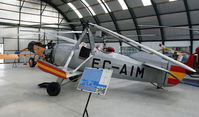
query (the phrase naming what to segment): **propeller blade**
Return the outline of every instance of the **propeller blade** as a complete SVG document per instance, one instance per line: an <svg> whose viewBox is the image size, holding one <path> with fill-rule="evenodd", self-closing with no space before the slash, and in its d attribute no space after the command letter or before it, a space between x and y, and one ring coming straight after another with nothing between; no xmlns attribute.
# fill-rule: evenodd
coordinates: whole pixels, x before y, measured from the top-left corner
<svg viewBox="0 0 199 117"><path fill-rule="evenodd" d="M24 49L19 50L19 52L23 52L27 50L28 50L28 48L24 48Z"/></svg>
<svg viewBox="0 0 199 117"><path fill-rule="evenodd" d="M151 52L162 58L171 62L183 68L193 72L196 72L194 69L182 63L171 58L167 56L162 54L163 53L157 52L157 51L150 48L135 41L120 34L110 30L101 26L91 23L89 23L90 25L95 27L100 30L113 36L120 40L121 40L132 46L136 46L135 45L140 48L141 48L145 49L143 51L147 52Z"/></svg>

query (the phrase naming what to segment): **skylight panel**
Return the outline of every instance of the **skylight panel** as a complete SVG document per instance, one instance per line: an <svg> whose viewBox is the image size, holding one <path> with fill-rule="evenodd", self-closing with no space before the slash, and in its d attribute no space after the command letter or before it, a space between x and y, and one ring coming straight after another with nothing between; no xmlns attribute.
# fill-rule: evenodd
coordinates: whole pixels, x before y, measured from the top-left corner
<svg viewBox="0 0 199 117"><path fill-rule="evenodd" d="M111 11L107 4L106 4L104 0L101 1L101 0L97 0L105 12L105 13L108 13L110 11ZM102 2L103 1L103 3ZM107 10L107 9L109 9ZM103 3L104 3L104 4Z"/></svg>
<svg viewBox="0 0 199 117"><path fill-rule="evenodd" d="M77 14L79 18L83 18L83 16L81 14L76 8L73 4L69 3L67 3L75 12Z"/></svg>
<svg viewBox="0 0 199 117"><path fill-rule="evenodd" d="M84 6L85 4L87 8L91 11L92 15L96 15L96 14L92 8L90 6L85 0L81 0L84 4Z"/></svg>
<svg viewBox="0 0 199 117"><path fill-rule="evenodd" d="M125 4L124 0L118 0L118 1L120 4L123 10L124 10L128 9L126 3Z"/></svg>
<svg viewBox="0 0 199 117"><path fill-rule="evenodd" d="M152 5L151 1L149 0L142 0L143 5L146 6Z"/></svg>

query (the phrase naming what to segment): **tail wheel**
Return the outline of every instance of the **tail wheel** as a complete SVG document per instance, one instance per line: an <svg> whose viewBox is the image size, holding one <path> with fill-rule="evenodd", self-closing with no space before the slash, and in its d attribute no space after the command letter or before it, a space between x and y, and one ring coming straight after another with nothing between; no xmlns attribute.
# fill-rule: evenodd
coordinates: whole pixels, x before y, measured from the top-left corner
<svg viewBox="0 0 199 117"><path fill-rule="evenodd" d="M49 96L56 96L60 93L61 89L60 84L56 82L54 82L50 83L47 87L47 92Z"/></svg>
<svg viewBox="0 0 199 117"><path fill-rule="evenodd" d="M31 67L35 67L36 63L34 60L34 58L30 58L29 61L29 66Z"/></svg>

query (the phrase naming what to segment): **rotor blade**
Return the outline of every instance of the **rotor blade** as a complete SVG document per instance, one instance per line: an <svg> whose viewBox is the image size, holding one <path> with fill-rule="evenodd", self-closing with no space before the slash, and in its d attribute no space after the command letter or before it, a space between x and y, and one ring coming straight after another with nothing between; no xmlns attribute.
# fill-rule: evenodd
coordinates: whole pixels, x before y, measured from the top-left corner
<svg viewBox="0 0 199 117"><path fill-rule="evenodd" d="M64 34L73 33L77 33L81 34L83 32L81 31L60 31L56 33Z"/></svg>
<svg viewBox="0 0 199 117"><path fill-rule="evenodd" d="M148 34L144 35L125 35L123 36L130 37L138 37L136 36L145 37L153 37L157 35L154 34Z"/></svg>
<svg viewBox="0 0 199 117"><path fill-rule="evenodd" d="M66 41L70 43L75 44L77 41L70 38L58 35L50 34L52 33L46 33L49 35L53 37L58 38L62 40Z"/></svg>
<svg viewBox="0 0 199 117"><path fill-rule="evenodd" d="M43 23L40 25L64 25L77 24L82 24L79 22L68 22L66 23Z"/></svg>
<svg viewBox="0 0 199 117"><path fill-rule="evenodd" d="M81 34L83 32L81 31L60 31L56 32L52 32L54 33L65 34L77 33ZM19 31L25 32L38 33L40 32L38 31L34 31L26 30L21 30ZM44 32L46 31L39 31L45 33Z"/></svg>
<svg viewBox="0 0 199 117"><path fill-rule="evenodd" d="M108 29L92 23L88 23L91 25L95 27L104 32L114 36L114 37L118 37L122 39L122 40L126 42L130 45L131 45L132 42L134 44L132 45L137 45L139 47L144 49L146 53L147 52L152 52L158 56L175 64L190 71L195 72L196 72L194 69L182 63L171 58L167 56L162 54L163 53L157 52L157 51L150 48L135 41L122 35ZM131 43L129 43L130 41Z"/></svg>
<svg viewBox="0 0 199 117"><path fill-rule="evenodd" d="M46 37L48 35L53 37L61 39L70 43L71 43L75 44L77 41L70 38L58 35L57 35L54 33L47 32L43 31L37 32L39 31L34 31L34 33L32 33L29 31L25 32L25 29L24 31L27 35L28 33L31 34L42 34L46 33L47 34Z"/></svg>
<svg viewBox="0 0 199 117"><path fill-rule="evenodd" d="M144 27L149 27L162 28L170 28L179 29L186 30L199 31L199 29L193 28L181 27L177 27L165 26L151 25L139 25L137 26Z"/></svg>

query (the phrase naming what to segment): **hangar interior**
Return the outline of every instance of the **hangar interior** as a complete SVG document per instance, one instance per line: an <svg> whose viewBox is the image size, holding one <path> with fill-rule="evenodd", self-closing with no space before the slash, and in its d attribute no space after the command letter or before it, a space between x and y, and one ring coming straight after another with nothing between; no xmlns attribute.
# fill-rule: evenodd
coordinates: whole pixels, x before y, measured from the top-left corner
<svg viewBox="0 0 199 117"><path fill-rule="evenodd" d="M198 43L198 32L193 30L186 30L186 28L190 28L197 29L199 24L198 20L198 5L197 0L145 0L120 0L105 0L104 2L99 0L90 0L86 1L74 0L66 1L68 0L43 0L39 1L35 0L10 0L4 1L2 0L0 6L1 4L1 15L0 19L1 29L1 36L0 41L3 47L3 53L12 53L18 50L25 48L30 41L35 40L41 40L42 36L40 35L22 35L25 33L24 30L33 31L39 31L42 29L49 32L55 32L61 30L82 30L82 25L74 25L64 26L60 23L87 21L98 24L112 30L129 37L154 49L160 49L159 44L163 44L169 47L178 47L190 52L190 53L194 53ZM120 52L122 47L127 45L123 43L119 42L113 38L108 36L107 39L107 43L112 46L114 46L117 52ZM59 41L59 39L54 37L48 37L46 38L55 42ZM53 23L56 25L41 25L45 23ZM75 38L75 36L67 34L68 37ZM12 60L5 60L5 63L12 62ZM73 7L69 6L71 2ZM95 28L91 31L95 32ZM98 43L102 42L98 39Z"/></svg>
<svg viewBox="0 0 199 117"><path fill-rule="evenodd" d="M178 51L186 51L193 54L199 44L199 0L5 0L0 0L0 54L12 54L27 47L29 42L34 41L39 41L44 40L47 44L51 39L55 44L66 43L57 36L65 36L77 40L81 34L63 34L58 31L82 31L83 29L81 22L91 22L107 28L132 39L155 50L161 49L160 44ZM43 90L39 89L36 85L42 82L55 80L54 76L44 73L37 68L30 68L23 63L28 63L30 56L20 56L20 60L4 60L0 59L0 92L0 116L13 117L38 116L61 117L65 116L76 117L81 116L87 98L87 94L76 90L78 83L73 83L65 86L58 97L48 97ZM123 116L129 117L136 116L144 117L149 116L174 116L186 116L196 117L199 115L197 111L199 107L197 104L198 100L197 87L188 86L183 84L178 86L162 90L158 90L150 85L140 82L129 82L125 80L117 79L112 79L106 96L101 96L93 95L91 104L89 106L89 112L93 117L104 116L118 117ZM128 55L137 51L123 42L118 40L111 36L106 35L100 38L96 36L97 29L90 27L95 38L96 46L103 46L103 42L106 42L106 46L114 47L116 53ZM54 34L54 37L44 33L36 33L41 31ZM17 62L17 68L12 68L15 62ZM30 54L29 50L23 53Z"/></svg>

